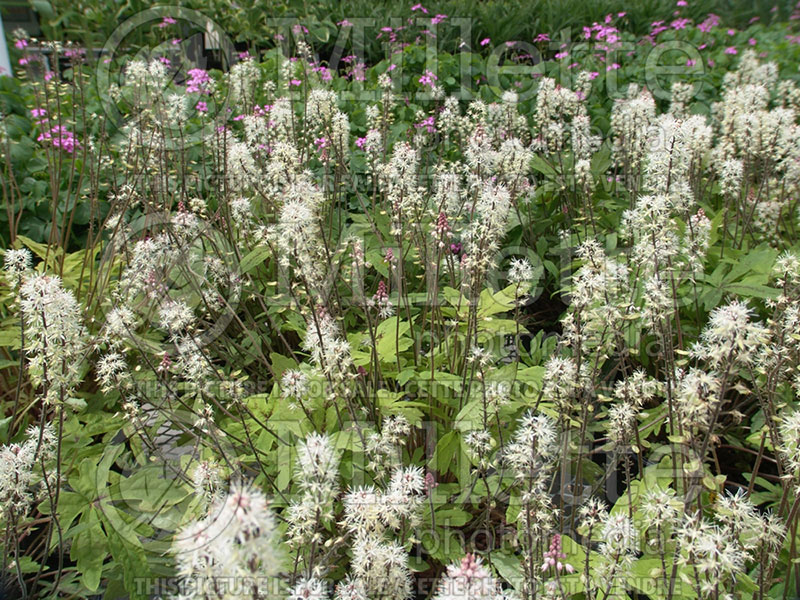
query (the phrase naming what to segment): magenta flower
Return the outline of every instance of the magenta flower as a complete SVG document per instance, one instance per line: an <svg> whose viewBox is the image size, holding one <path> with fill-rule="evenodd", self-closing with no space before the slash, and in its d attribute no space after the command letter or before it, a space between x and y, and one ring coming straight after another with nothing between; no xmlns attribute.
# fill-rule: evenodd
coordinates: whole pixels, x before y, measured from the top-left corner
<svg viewBox="0 0 800 600"><path fill-rule="evenodd" d="M195 107L195 109L199 112L205 113L208 112L208 107L206 102L204 101L198 101Z"/></svg>
<svg viewBox="0 0 800 600"><path fill-rule="evenodd" d="M687 68L688 67L692 67L695 66L697 62L696 59L688 59L686 63Z"/></svg>
<svg viewBox="0 0 800 600"><path fill-rule="evenodd" d="M25 39L19 39L14 44L16 48L21 50L28 46L28 41Z"/></svg>
<svg viewBox="0 0 800 600"><path fill-rule="evenodd" d="M177 21L173 18L169 16L165 16L162 21L162 22L158 24L159 29L160 28L165 28L172 24L175 24Z"/></svg>
<svg viewBox="0 0 800 600"><path fill-rule="evenodd" d="M211 79L205 69L195 68L189 70L188 73L189 78L186 85L186 89L187 93L197 93L210 94Z"/></svg>
<svg viewBox="0 0 800 600"><path fill-rule="evenodd" d="M431 20L431 24L433 25L437 25L442 22L446 19L448 18L448 16L444 14L436 14Z"/></svg>
<svg viewBox="0 0 800 600"><path fill-rule="evenodd" d="M479 42L482 47L487 45L491 42L490 38L485 38Z"/></svg>
<svg viewBox="0 0 800 600"><path fill-rule="evenodd" d="M411 7L411 11L414 12L418 10L422 11L424 14L428 14L428 10L427 9L423 7L421 3L419 3Z"/></svg>
<svg viewBox="0 0 800 600"><path fill-rule="evenodd" d="M734 55L738 54L738 53L737 49L733 46L729 47L727 47L724 51L724 53L730 55Z"/></svg>
<svg viewBox="0 0 800 600"><path fill-rule="evenodd" d="M424 74L419 78L418 82L425 86L429 86L433 88L435 84L434 82L438 79L436 75L427 69Z"/></svg>
<svg viewBox="0 0 800 600"><path fill-rule="evenodd" d="M80 146L73 133L64 126L54 126L49 131L41 133L37 138L37 141L51 143L53 147L62 149L71 155Z"/></svg>
<svg viewBox="0 0 800 600"><path fill-rule="evenodd" d="M592 80L596 79L599 75L599 72L595 71L589 73L589 79Z"/></svg>
<svg viewBox="0 0 800 600"><path fill-rule="evenodd" d="M434 133L436 132L434 116L430 116L419 123L415 124L415 127L419 129L424 127L428 133Z"/></svg>

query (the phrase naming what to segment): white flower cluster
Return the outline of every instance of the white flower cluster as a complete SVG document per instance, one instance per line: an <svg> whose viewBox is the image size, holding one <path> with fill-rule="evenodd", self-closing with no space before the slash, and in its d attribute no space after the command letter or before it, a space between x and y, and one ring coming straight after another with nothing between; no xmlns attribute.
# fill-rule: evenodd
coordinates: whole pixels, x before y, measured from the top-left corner
<svg viewBox="0 0 800 600"><path fill-rule="evenodd" d="M281 555L276 530L275 518L268 506L266 498L259 490L245 484L233 484L228 494L211 505L205 518L189 523L176 533L172 548L178 568L178 574L188 580L201 582L191 597L223 599L240 597L238 588L226 585L232 581L247 582L254 587L275 577L281 572ZM254 597L269 591L254 588L246 590L247 595ZM223 585L214 585L214 581L220 581Z"/></svg>
<svg viewBox="0 0 800 600"><path fill-rule="evenodd" d="M55 432L51 424L46 424L43 430L31 425L26 434L26 440L21 443L12 443L0 447L0 515L10 522L25 515L33 502L45 494L44 476L48 476L48 482L51 488L55 488L55 467L49 472L43 472L41 464L50 464L54 457L57 441Z"/></svg>

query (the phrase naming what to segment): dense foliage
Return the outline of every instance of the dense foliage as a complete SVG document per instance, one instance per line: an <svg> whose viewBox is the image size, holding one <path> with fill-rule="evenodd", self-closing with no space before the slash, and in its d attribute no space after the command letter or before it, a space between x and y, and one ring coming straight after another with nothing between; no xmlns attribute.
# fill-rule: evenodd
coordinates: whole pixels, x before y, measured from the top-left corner
<svg viewBox="0 0 800 600"><path fill-rule="evenodd" d="M0 541L4 584L13 596L344 599L681 598L787 598L800 590L797 558L800 464L800 335L800 250L796 234L800 188L800 38L792 23L755 19L740 30L682 0L664 18L642 26L621 10L582 24L574 40L539 32L521 42L476 30L475 53L432 35L452 18L419 4L375 41L374 63L360 53L318 52L319 36L301 22L288 21L279 48L253 39L252 53L223 45L207 58L225 70L206 69L180 40L197 34L194 13L163 13L103 52L16 36L17 79L0 78L3 271L0 293ZM359 25L343 14L335 34L349 49Z"/></svg>

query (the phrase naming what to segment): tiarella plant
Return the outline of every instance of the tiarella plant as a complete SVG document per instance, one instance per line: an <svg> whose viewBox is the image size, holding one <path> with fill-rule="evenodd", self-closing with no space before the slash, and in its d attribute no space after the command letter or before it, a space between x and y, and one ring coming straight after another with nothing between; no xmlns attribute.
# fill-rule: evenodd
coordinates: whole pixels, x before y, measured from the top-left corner
<svg viewBox="0 0 800 600"><path fill-rule="evenodd" d="M150 35L167 43L127 61L16 35L19 82L3 80L2 185L8 236L1 297L0 538L4 586L20 597L106 597L501 600L545 598L784 598L797 593L800 462L800 337L800 250L796 238L800 184L799 91L793 75L800 52L792 23L727 30L713 13L694 21L680 1L670 22L653 21L644 37L628 32L622 11L585 27L581 39L541 63L509 42L502 66L468 52L431 54L410 25L383 31L388 58L370 66L351 55L340 70L316 52L307 28L296 23L287 48L238 54L223 74L189 62L185 48L163 37L178 19L163 15ZM666 54L672 73L665 81L654 75L653 53L691 45L698 58Z"/></svg>

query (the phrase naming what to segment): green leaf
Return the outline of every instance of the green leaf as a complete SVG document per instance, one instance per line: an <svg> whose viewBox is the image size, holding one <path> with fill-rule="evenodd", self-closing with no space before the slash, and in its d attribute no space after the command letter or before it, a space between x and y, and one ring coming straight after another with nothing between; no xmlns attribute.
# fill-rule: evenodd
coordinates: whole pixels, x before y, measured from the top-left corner
<svg viewBox="0 0 800 600"><path fill-rule="evenodd" d="M265 246L258 246L245 255L242 259L239 265L239 269L241 273L248 273L261 264L271 255L271 251L269 247Z"/></svg>
<svg viewBox="0 0 800 600"><path fill-rule="evenodd" d="M103 563L107 555L106 549L106 537L95 509L90 509L81 521L87 526L78 533L73 541L70 554L71 559L76 561L76 567L81 576L81 582L89 590L93 592L98 590L102 572Z"/></svg>
<svg viewBox="0 0 800 600"><path fill-rule="evenodd" d="M398 317L394 316L387 319L380 323L376 330L376 349L379 359L383 362L392 362L396 361L397 353L408 349L414 342L404 335L409 331L411 325L406 321L399 321Z"/></svg>

